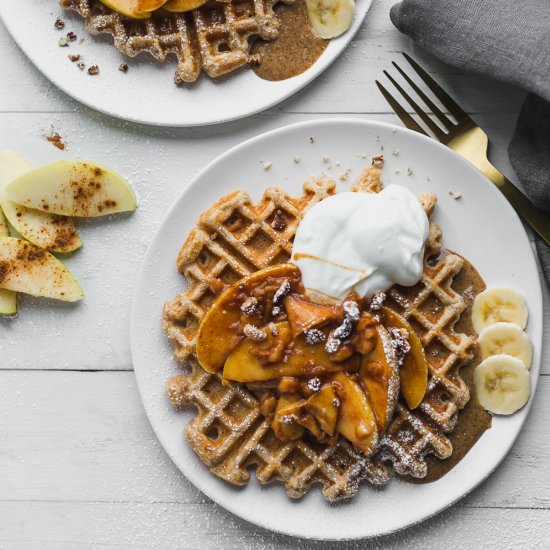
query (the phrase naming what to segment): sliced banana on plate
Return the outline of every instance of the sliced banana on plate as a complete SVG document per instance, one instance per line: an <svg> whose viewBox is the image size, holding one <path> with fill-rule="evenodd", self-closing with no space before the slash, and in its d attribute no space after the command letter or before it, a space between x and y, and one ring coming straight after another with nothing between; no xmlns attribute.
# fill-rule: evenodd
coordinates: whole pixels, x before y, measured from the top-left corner
<svg viewBox="0 0 550 550"><path fill-rule="evenodd" d="M531 342L527 334L515 323L503 322L499 322L485 328L479 336L478 340L480 348L481 358L485 359L490 356L500 354L506 354L521 360L528 370L531 365L533 351Z"/></svg>
<svg viewBox="0 0 550 550"><path fill-rule="evenodd" d="M503 354L487 357L476 369L474 375L474 381L478 400L485 409L494 414L509 415L522 408L528 402L531 387L529 372L520 359Z"/></svg>
<svg viewBox="0 0 550 550"><path fill-rule="evenodd" d="M499 322L508 322L517 324L523 330L527 324L528 314L527 304L524 297L516 291L508 287L500 286L486 289L477 296L474 302L472 310L472 322L475 330L479 335L487 327Z"/></svg>
<svg viewBox="0 0 550 550"><path fill-rule="evenodd" d="M321 38L328 39L338 37L348 30L353 21L355 9L355 5L354 0L306 0L307 9L310 21L316 34Z"/></svg>

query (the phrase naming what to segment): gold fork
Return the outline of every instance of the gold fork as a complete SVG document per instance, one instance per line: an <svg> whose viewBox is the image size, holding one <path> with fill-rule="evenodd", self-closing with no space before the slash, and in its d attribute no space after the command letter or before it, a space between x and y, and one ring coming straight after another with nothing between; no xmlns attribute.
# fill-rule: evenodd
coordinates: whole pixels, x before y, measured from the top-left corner
<svg viewBox="0 0 550 550"><path fill-rule="evenodd" d="M457 121L452 121L394 61L392 64L433 115L438 119L441 125L436 124L426 111L420 106L386 70L382 71L424 124L424 129L388 91L377 79L376 84L403 124L412 130L437 139L472 163L490 180L495 184L518 213L546 243L550 245L550 218L542 211L532 204L530 200L490 163L487 157L488 136L421 66L408 55L403 53L406 59L420 78L433 94Z"/></svg>

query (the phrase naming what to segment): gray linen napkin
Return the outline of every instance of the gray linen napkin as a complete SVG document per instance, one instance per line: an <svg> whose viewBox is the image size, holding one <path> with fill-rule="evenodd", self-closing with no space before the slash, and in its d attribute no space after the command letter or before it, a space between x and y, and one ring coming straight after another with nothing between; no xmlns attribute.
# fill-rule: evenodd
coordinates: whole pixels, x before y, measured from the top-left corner
<svg viewBox="0 0 550 550"><path fill-rule="evenodd" d="M414 39L418 44L443 61L466 70L490 76L510 83L529 91L519 116L517 126L508 151L511 163L527 194L539 208L550 214L550 0L405 0L393 6L390 15L393 23L399 30ZM547 282L550 282L550 248L538 236L536 245Z"/></svg>

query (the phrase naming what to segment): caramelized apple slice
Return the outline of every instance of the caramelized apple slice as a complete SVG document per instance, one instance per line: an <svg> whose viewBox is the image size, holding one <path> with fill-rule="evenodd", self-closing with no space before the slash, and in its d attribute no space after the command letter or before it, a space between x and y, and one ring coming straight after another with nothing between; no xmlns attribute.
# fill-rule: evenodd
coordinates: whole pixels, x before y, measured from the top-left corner
<svg viewBox="0 0 550 550"><path fill-rule="evenodd" d="M267 329L268 337L260 343L249 340L242 341L230 354L225 363L223 374L224 379L247 383L270 380L287 376L320 376L327 373L345 371L357 371L360 366L360 358L357 353L344 361L336 363L331 360L322 343L310 345L306 343L303 336L298 337L293 343L289 353L285 355L281 361L275 362L261 361L261 350L265 349L268 355L278 336L273 337ZM276 323L277 334L282 335L291 331L287 322Z"/></svg>
<svg viewBox="0 0 550 550"><path fill-rule="evenodd" d="M314 416L307 412L302 408L302 413L297 419L297 423L308 430L314 437L318 439L322 437L322 432Z"/></svg>
<svg viewBox="0 0 550 550"><path fill-rule="evenodd" d="M340 413L336 428L338 432L366 455L369 455L374 449L378 440L378 433L375 414L365 393L354 376L346 373L336 373L332 378L336 391L341 403L340 408Z"/></svg>
<svg viewBox="0 0 550 550"><path fill-rule="evenodd" d="M310 396L303 406L305 410L311 414L317 421L322 431L328 435L333 436L337 425L339 410L339 404L334 387L325 384L320 391Z"/></svg>
<svg viewBox="0 0 550 550"><path fill-rule="evenodd" d="M299 411L300 397L296 394L287 393L289 394L282 394L278 400L272 425L272 429L278 438L284 441L300 439L304 432L304 428L296 422L297 418L296 411Z"/></svg>
<svg viewBox="0 0 550 550"><path fill-rule="evenodd" d="M293 291L297 291L300 287L300 272L296 266L289 264L281 264L258 271L234 283L221 293L210 306L199 326L196 348L198 361L206 371L214 373L221 369L232 351L243 339L234 327L240 323L242 314L241 307L245 301L263 286L267 288L263 295L263 301L258 298L258 308L265 308L272 299L273 295L286 278L289 282ZM262 319L258 316L254 324L261 324Z"/></svg>
<svg viewBox="0 0 550 550"><path fill-rule="evenodd" d="M399 393L399 369L393 351L390 337L386 329L379 324L376 328L376 337L374 349L362 358L362 363L360 371L360 379L367 392L367 396L376 416L377 426L380 433L385 431L394 413Z"/></svg>
<svg viewBox="0 0 550 550"><path fill-rule="evenodd" d="M337 308L333 306L322 305L307 301L296 295L292 294L287 296L283 301L288 318L294 337L298 336L311 328L319 326L331 321L338 320L338 315Z"/></svg>
<svg viewBox="0 0 550 550"><path fill-rule="evenodd" d="M423 346L417 334L408 321L400 315L388 307L383 307L383 322L385 326L395 327L407 330L409 337L409 342L411 349L405 356L403 363L399 369L400 377L400 384L401 392L408 406L412 410L419 406L423 399L426 392L428 379L428 365Z"/></svg>
<svg viewBox="0 0 550 550"><path fill-rule="evenodd" d="M207 0L169 0L163 7L166 11L178 13L189 11L199 8L207 2Z"/></svg>
<svg viewBox="0 0 550 550"><path fill-rule="evenodd" d="M137 12L139 13L152 12L166 4L168 0L137 0Z"/></svg>

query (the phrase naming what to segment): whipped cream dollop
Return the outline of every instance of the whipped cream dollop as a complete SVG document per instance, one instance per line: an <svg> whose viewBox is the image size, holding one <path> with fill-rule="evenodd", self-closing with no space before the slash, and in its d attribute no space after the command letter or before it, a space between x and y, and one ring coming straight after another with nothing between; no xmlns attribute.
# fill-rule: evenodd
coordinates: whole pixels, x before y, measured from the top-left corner
<svg viewBox="0 0 550 550"><path fill-rule="evenodd" d="M392 185L377 193L342 192L322 200L307 211L299 226L294 240L291 261L299 267L306 289L337 299L343 299L353 290L362 296L371 297L375 292L387 290L395 284L411 286L418 282L422 274L425 242L428 236L429 222L425 212L412 192L400 185Z"/></svg>

